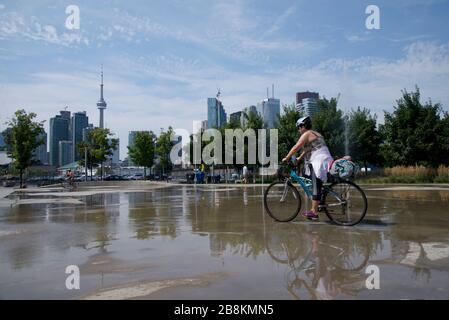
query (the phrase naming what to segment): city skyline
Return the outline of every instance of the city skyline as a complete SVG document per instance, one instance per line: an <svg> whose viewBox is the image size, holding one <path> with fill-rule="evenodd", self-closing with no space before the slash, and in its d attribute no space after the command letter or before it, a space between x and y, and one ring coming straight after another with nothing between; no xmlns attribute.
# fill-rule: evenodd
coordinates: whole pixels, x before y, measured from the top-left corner
<svg viewBox="0 0 449 320"><path fill-rule="evenodd" d="M449 42L447 14L449 10L449 0L399 1L377 1L380 11L381 30L369 30L365 28L366 8L370 3L363 1L348 1L341 3L322 1L311 3L292 1L269 2L217 1L196 1L185 3L179 1L118 3L107 1L95 3L77 1L81 14L79 31L64 28L66 3L62 1L32 3L25 1L3 1L0 5L0 97L0 131L18 108L36 112L39 120L46 120L45 128L48 133L49 118L68 105L72 111L85 110L93 124L100 123L97 106L100 65L104 64L107 107L104 125L117 134L121 141L127 141L129 130L151 130L158 135L161 127L185 128L191 130L193 120L207 119L204 105L207 98L214 95L217 87L222 88L222 99L228 115L264 100L266 87L274 83L281 105L295 103L295 92L314 91L327 98L340 96L339 105L345 112L360 105L369 108L383 121L383 110L392 111L401 89L414 90L415 84L420 87L423 101L431 97L433 102L441 102L447 112L449 105ZM128 153L123 142L119 150L123 157Z"/></svg>

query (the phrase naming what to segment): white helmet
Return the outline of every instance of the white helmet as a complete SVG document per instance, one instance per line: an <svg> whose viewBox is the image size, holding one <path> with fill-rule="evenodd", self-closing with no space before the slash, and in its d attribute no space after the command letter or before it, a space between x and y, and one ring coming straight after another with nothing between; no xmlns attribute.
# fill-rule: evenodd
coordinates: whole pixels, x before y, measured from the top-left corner
<svg viewBox="0 0 449 320"><path fill-rule="evenodd" d="M307 117L303 117L297 120L296 125L297 128L301 126L301 125L306 127L307 128L311 128L312 122L310 116L305 116Z"/></svg>

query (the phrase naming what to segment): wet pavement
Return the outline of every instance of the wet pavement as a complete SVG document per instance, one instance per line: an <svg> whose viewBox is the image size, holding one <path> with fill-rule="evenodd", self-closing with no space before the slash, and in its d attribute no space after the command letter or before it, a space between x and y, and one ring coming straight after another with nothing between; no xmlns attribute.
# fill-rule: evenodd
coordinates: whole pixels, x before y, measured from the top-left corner
<svg viewBox="0 0 449 320"><path fill-rule="evenodd" d="M56 189L40 189L11 194L0 200L0 299L307 299L449 299L449 186L363 186L368 198L368 213L363 222L355 227L341 227L330 224L323 214L320 222L308 222L299 217L291 223L275 223L263 210L261 186L157 185L153 187L94 187L72 192L62 192ZM80 290L66 289L66 268L75 264L80 270ZM378 266L380 289L368 289L366 283L372 266Z"/></svg>

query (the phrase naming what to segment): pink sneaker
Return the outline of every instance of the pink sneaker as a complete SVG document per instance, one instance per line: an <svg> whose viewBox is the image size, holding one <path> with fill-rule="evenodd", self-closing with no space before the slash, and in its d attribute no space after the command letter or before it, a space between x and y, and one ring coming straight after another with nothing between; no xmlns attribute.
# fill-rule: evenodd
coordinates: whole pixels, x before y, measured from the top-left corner
<svg viewBox="0 0 449 320"><path fill-rule="evenodd" d="M319 218L318 214L316 214L311 211L304 211L302 215L308 219L313 221L317 221Z"/></svg>

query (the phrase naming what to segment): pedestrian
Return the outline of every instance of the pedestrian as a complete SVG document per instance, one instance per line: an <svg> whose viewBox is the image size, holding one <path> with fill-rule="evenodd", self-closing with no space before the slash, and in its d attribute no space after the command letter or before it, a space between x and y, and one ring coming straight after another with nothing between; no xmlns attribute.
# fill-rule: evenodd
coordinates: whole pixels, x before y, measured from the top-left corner
<svg viewBox="0 0 449 320"><path fill-rule="evenodd" d="M244 184L247 184L248 182L249 172L247 167L246 164L243 168L243 176Z"/></svg>

